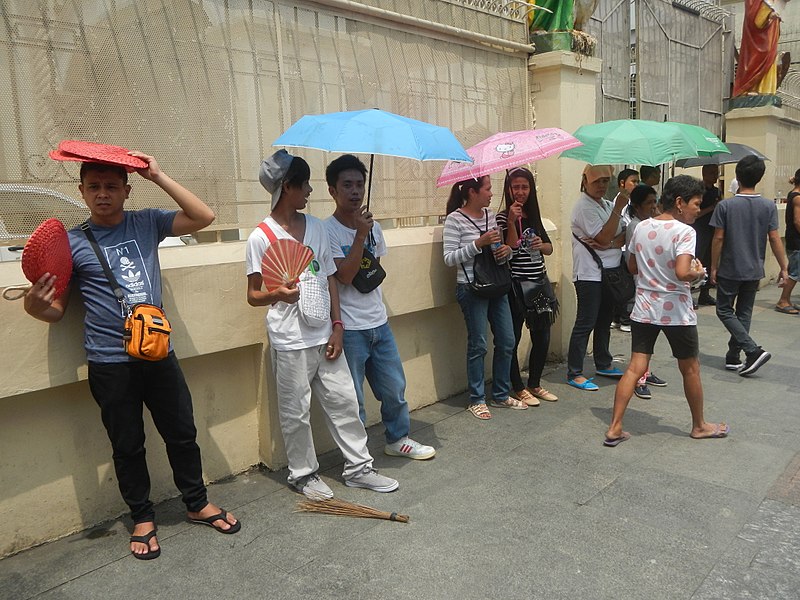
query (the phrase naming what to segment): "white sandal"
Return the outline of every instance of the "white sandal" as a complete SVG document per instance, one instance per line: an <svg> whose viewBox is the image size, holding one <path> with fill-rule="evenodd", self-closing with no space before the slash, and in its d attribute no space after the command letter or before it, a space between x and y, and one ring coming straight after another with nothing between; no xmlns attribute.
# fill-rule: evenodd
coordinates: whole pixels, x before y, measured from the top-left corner
<svg viewBox="0 0 800 600"><path fill-rule="evenodd" d="M528 410L528 405L524 402L513 397L509 397L506 401L501 402L496 400L491 400L490 404L492 407L503 408L510 408L516 410Z"/></svg>

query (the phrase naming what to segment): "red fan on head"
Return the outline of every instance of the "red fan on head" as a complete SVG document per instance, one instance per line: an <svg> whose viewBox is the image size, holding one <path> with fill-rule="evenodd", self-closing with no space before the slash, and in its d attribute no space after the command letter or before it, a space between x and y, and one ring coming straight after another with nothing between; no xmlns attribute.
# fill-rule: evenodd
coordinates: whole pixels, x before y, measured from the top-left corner
<svg viewBox="0 0 800 600"><path fill-rule="evenodd" d="M92 162L124 167L129 173L138 169L147 168L148 163L140 158L128 154L129 150L123 147L78 140L65 140L60 142L57 150L50 151L49 155L52 159L62 161Z"/></svg>
<svg viewBox="0 0 800 600"><path fill-rule="evenodd" d="M23 250L21 261L21 266L24 274L31 283L36 283L46 272L56 276L55 286L55 298L60 297L68 285L72 274L72 257L67 233L62 223L58 219L52 218L40 224L34 231L28 240ZM3 294L5 298L11 300L21 298L29 290L31 286L14 286L6 289ZM15 296L6 293L14 291L22 292Z"/></svg>
<svg viewBox="0 0 800 600"><path fill-rule="evenodd" d="M272 242L265 252L261 265L262 269L262 280L267 291L273 291L281 286L290 286L296 284L300 276L313 260L313 250L294 240L282 238Z"/></svg>

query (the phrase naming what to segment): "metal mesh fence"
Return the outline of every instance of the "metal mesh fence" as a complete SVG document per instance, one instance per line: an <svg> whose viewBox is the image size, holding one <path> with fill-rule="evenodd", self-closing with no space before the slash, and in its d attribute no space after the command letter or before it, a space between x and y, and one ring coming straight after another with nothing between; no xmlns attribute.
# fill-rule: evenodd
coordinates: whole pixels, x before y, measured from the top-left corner
<svg viewBox="0 0 800 600"><path fill-rule="evenodd" d="M629 0L601 0L586 30L598 40L598 53L603 62L603 69L600 77L597 109L598 121L629 118L632 102L636 105L635 117L643 119L667 120L700 125L719 135L722 129L723 88L723 24L726 12L709 5L707 11L696 8L708 3L694 2L695 11L682 10L671 0L636 0L632 6ZM632 60L638 84L638 98L636 88L631 91L631 64Z"/></svg>
<svg viewBox="0 0 800 600"><path fill-rule="evenodd" d="M597 39L597 56L602 59L602 70L598 79L598 87L596 113L598 122L629 118L631 97L630 88L631 58L631 28L629 0L600 0L592 18L586 23L586 31Z"/></svg>
<svg viewBox="0 0 800 600"><path fill-rule="evenodd" d="M206 200L217 214L217 229L250 229L268 210L267 196L257 180L259 161L273 152L272 141L304 114L376 107L451 128L466 147L496 131L525 128L527 110L526 55L435 36L427 32L304 3L262 0L74 0L70 2L5 0L1 4L0 54L3 66L0 75L0 240L28 235L47 212L73 226L85 217L77 190L77 163L56 163L46 156L63 139L86 139L142 150L156 157L164 171ZM435 193L433 185L443 163L420 163L403 159L376 157L371 202L378 218L397 217L410 222L443 212L443 192ZM524 38L524 23L499 5L491 8L469 0L395 0L364 2L467 29L476 27L514 42ZM311 213L326 217L333 207L322 178L326 162L336 156L305 149L299 152L312 166ZM129 208L172 205L157 187L133 174ZM24 209L31 203L42 204L42 212Z"/></svg>

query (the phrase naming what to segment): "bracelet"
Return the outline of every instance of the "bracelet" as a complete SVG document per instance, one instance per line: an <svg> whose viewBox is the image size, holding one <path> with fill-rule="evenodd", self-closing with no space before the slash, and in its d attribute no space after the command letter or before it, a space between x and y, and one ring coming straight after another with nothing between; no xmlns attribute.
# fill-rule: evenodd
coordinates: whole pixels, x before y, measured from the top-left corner
<svg viewBox="0 0 800 600"><path fill-rule="evenodd" d="M332 327L335 327L336 325L340 325L344 331L344 329L345 329L343 321L339 320L335 320L333 321L332 322Z"/></svg>

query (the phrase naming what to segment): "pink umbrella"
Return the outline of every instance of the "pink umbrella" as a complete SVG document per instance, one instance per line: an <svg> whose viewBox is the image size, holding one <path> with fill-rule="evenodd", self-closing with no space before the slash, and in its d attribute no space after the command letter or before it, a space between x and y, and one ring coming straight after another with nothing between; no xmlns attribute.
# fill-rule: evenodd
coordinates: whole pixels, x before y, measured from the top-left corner
<svg viewBox="0 0 800 600"><path fill-rule="evenodd" d="M464 180L473 179L543 159L566 150L583 144L578 139L559 128L545 128L510 132L501 132L493 135L468 149L467 152L474 162L472 164L448 160L437 182L437 187L451 185Z"/></svg>

